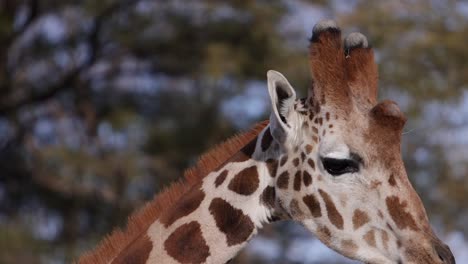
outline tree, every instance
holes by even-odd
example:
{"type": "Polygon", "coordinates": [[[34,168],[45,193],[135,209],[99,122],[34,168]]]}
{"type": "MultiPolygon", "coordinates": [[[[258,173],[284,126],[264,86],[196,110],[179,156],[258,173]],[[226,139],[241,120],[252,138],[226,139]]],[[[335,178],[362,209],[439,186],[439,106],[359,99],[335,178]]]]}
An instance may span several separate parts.
{"type": "MultiPolygon", "coordinates": [[[[103,1],[5,0],[0,3],[0,263],[69,262],[84,251],[91,248],[115,226],[124,226],[127,216],[170,182],[181,176],[184,169],[193,164],[199,154],[243,128],[266,117],[268,109],[259,105],[255,115],[249,116],[241,103],[255,91],[262,89],[266,95],[265,72],[270,69],[280,70],[303,95],[310,82],[307,53],[307,41],[314,21],[310,20],[307,33],[298,28],[301,21],[309,21],[311,15],[299,11],[308,10],[335,17],[345,29],[353,28],[366,34],[377,51],[380,74],[380,89],[387,98],[396,99],[409,115],[404,152],[408,171],[436,224],[448,230],[461,230],[466,233],[467,207],[464,203],[468,189],[466,144],[456,144],[461,141],[455,137],[449,143],[446,135],[467,127],[467,118],[454,119],[454,105],[468,102],[466,90],[468,52],[464,46],[468,25],[461,2],[424,0],[391,2],[355,0],[352,5],[325,1],[233,1],[228,4],[210,0],[191,1],[109,0],[103,1]],[[235,109],[243,115],[242,122],[237,122],[229,113],[235,109]]],[[[282,223],[264,230],[260,238],[277,244],[283,250],[276,261],[283,263],[292,262],[286,255],[291,248],[289,237],[306,236],[291,223],[282,223]]],[[[238,263],[269,262],[268,258],[247,249],[234,261],[238,263]]]]}

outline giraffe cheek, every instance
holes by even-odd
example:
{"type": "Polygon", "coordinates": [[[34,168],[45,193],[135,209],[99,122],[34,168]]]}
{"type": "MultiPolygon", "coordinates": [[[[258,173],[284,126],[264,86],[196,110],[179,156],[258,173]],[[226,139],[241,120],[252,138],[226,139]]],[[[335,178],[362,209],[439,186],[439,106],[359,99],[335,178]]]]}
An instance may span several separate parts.
{"type": "Polygon", "coordinates": [[[338,210],[329,194],[324,191],[320,189],[319,188],[319,192],[325,204],[327,211],[328,217],[331,223],[337,228],[342,230],[343,228],[344,222],[343,218],[341,214],[338,210]]]}

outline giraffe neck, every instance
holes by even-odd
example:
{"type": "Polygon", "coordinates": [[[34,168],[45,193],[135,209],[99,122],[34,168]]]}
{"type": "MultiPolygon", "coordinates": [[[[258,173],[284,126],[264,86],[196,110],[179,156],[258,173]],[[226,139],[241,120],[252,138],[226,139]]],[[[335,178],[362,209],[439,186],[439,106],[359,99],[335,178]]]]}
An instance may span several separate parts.
{"type": "Polygon", "coordinates": [[[162,214],[149,228],[146,235],[152,246],[147,263],[225,263],[236,255],[258,231],[265,224],[271,221],[277,213],[274,206],[275,200],[274,178],[277,162],[273,157],[275,153],[269,128],[267,126],[260,135],[218,168],[217,170],[210,173],[199,183],[190,190],[171,208],[162,214]]]}

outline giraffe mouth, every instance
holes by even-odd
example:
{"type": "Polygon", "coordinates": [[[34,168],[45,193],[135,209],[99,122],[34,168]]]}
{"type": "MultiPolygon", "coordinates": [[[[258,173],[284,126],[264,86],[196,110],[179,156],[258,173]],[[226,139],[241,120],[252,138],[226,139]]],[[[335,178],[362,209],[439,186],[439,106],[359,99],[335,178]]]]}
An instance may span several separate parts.
{"type": "Polygon", "coordinates": [[[431,264],[435,263],[444,264],[456,264],[455,259],[449,247],[437,238],[433,238],[430,244],[431,246],[427,248],[422,248],[418,246],[418,243],[414,243],[413,248],[406,249],[402,257],[397,263],[400,264],[431,264]]]}

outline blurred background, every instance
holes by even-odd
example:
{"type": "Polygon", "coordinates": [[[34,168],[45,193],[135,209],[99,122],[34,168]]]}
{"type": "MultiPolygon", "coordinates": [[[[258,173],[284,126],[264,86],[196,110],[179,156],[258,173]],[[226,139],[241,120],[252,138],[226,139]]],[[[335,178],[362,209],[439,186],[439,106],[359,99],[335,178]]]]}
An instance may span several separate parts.
{"type": "MultiPolygon", "coordinates": [[[[405,128],[403,154],[410,179],[423,200],[435,230],[452,247],[458,263],[468,263],[468,47],[468,2],[443,0],[361,1],[280,0],[248,1],[178,0],[174,1],[0,0],[0,263],[69,263],[83,252],[92,248],[115,226],[124,226],[127,216],[170,182],[182,175],[184,169],[193,164],[201,153],[217,143],[267,117],[269,109],[265,77],[268,69],[281,70],[303,97],[310,82],[307,45],[312,27],[321,18],[334,18],[342,27],[345,35],[353,31],[362,31],[375,48],[380,74],[380,98],[390,98],[398,102],[409,118],[405,128]]],[[[262,231],[236,259],[233,263],[355,263],[339,256],[325,247],[299,225],[286,222],[274,224],[262,231]]]]}

